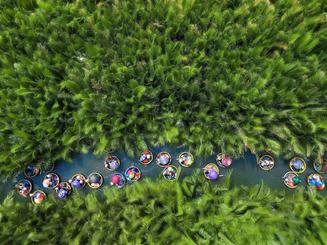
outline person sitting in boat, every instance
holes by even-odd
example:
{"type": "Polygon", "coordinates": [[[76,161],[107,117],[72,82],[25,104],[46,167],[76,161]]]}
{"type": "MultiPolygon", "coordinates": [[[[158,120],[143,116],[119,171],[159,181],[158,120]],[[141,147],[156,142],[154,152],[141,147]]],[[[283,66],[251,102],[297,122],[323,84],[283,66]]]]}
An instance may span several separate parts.
{"type": "Polygon", "coordinates": [[[90,174],[87,180],[87,181],[91,188],[98,188],[102,186],[103,181],[103,177],[98,173],[94,173],[90,174]]]}
{"type": "Polygon", "coordinates": [[[220,153],[221,154],[218,154],[216,158],[218,165],[225,168],[230,167],[232,163],[232,159],[228,154],[224,154],[220,153]]]}
{"type": "Polygon", "coordinates": [[[147,163],[151,162],[152,158],[152,155],[150,151],[148,150],[144,150],[140,158],[140,162],[144,164],[149,164],[147,163]]]}
{"type": "Polygon", "coordinates": [[[114,170],[118,168],[119,167],[119,163],[117,159],[114,157],[108,157],[105,162],[105,164],[104,164],[106,168],[114,170]]]}
{"type": "Polygon", "coordinates": [[[183,153],[179,156],[179,160],[178,158],[180,164],[185,167],[188,167],[192,165],[194,160],[192,155],[190,153],[186,152],[184,153],[183,153]]]}
{"type": "Polygon", "coordinates": [[[296,174],[292,173],[291,173],[287,175],[285,179],[284,179],[287,185],[292,188],[298,186],[296,185],[300,184],[301,180],[296,174]]]}
{"type": "Polygon", "coordinates": [[[30,192],[31,187],[30,186],[28,183],[23,182],[19,182],[17,185],[17,187],[18,191],[21,195],[27,197],[30,192]]]}
{"type": "Polygon", "coordinates": [[[125,181],[123,175],[119,173],[118,173],[111,175],[111,180],[110,185],[113,186],[117,186],[119,188],[123,187],[125,183],[125,181]]]}
{"type": "Polygon", "coordinates": [[[44,192],[37,190],[39,191],[37,191],[32,194],[30,194],[30,195],[32,199],[32,203],[36,205],[40,204],[44,201],[46,196],[44,192]]]}
{"type": "Polygon", "coordinates": [[[111,186],[115,185],[118,186],[121,182],[121,176],[119,175],[113,175],[111,178],[110,186],[111,184],[111,186]]]}
{"type": "Polygon", "coordinates": [[[161,165],[167,165],[169,163],[170,159],[170,157],[166,154],[161,154],[159,158],[159,161],[161,165]]]}
{"type": "Polygon", "coordinates": [[[294,169],[298,171],[301,171],[305,169],[305,165],[303,161],[299,159],[294,159],[296,160],[293,160],[292,164],[294,169]]]}
{"type": "Polygon", "coordinates": [[[261,166],[264,167],[268,167],[268,168],[274,165],[274,162],[273,161],[268,159],[265,159],[261,161],[261,166]]]}
{"type": "Polygon", "coordinates": [[[174,169],[175,168],[169,167],[168,166],[166,170],[165,168],[164,174],[165,178],[171,180],[177,179],[176,178],[176,173],[174,169]]]}
{"type": "Polygon", "coordinates": [[[46,177],[43,181],[43,186],[46,187],[52,187],[53,185],[53,181],[52,177],[47,175],[47,179],[46,177]]]}
{"type": "Polygon", "coordinates": [[[214,181],[219,179],[220,175],[219,176],[219,171],[218,167],[213,164],[207,164],[204,169],[204,173],[207,179],[214,181]]]}
{"type": "Polygon", "coordinates": [[[32,177],[40,174],[40,168],[33,166],[35,165],[30,164],[26,166],[25,173],[27,176],[32,177]]]}
{"type": "Polygon", "coordinates": [[[78,176],[77,174],[71,182],[72,186],[76,188],[82,188],[84,186],[85,182],[85,181],[84,177],[78,174],[78,176]]]}
{"type": "Polygon", "coordinates": [[[55,174],[51,173],[46,175],[43,181],[43,187],[48,188],[52,188],[56,187],[59,183],[59,177],[55,174]]]}

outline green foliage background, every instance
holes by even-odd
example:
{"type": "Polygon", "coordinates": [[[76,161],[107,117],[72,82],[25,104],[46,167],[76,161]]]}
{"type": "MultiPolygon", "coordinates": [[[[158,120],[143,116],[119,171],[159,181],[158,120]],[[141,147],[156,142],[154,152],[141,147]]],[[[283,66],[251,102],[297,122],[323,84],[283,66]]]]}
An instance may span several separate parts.
{"type": "MultiPolygon", "coordinates": [[[[148,145],[185,144],[197,155],[210,154],[216,150],[224,151],[236,156],[248,148],[254,152],[269,149],[276,154],[289,154],[321,155],[326,150],[327,122],[327,13],[327,2],[323,0],[245,0],[197,1],[193,0],[135,1],[65,1],[1,0],[0,6],[0,171],[3,176],[18,170],[28,161],[52,161],[62,158],[67,159],[72,151],[94,151],[97,155],[109,149],[125,149],[130,155],[148,145]]],[[[297,191],[294,196],[272,191],[263,186],[248,188],[230,188],[228,179],[216,185],[203,181],[203,176],[194,175],[180,183],[154,182],[145,181],[122,190],[105,189],[104,195],[89,194],[85,196],[76,194],[65,203],[51,199],[39,207],[17,202],[9,195],[0,208],[0,242],[4,244],[50,243],[101,244],[171,244],[177,239],[180,244],[251,244],[324,244],[327,240],[326,198],[311,192],[297,191]]]]}
{"type": "Polygon", "coordinates": [[[113,188],[106,188],[103,193],[91,193],[86,196],[75,194],[65,202],[57,201],[52,198],[40,206],[36,207],[31,204],[18,202],[9,196],[0,207],[0,243],[5,244],[121,244],[271,244],[326,244],[327,238],[327,220],[326,197],[310,191],[296,190],[294,195],[285,195],[279,192],[272,191],[263,185],[250,188],[242,187],[230,188],[229,177],[225,177],[216,184],[205,180],[203,174],[198,172],[180,182],[153,181],[143,181],[120,190],[113,188]]]}
{"type": "Polygon", "coordinates": [[[60,158],[68,158],[71,151],[87,151],[91,149],[100,154],[109,148],[127,150],[131,155],[137,148],[142,149],[148,144],[186,144],[197,154],[210,154],[215,150],[222,150],[234,155],[242,153],[247,146],[254,152],[268,148],[275,153],[321,154],[326,150],[327,122],[326,102],[327,98],[327,48],[327,3],[323,0],[297,1],[293,0],[267,1],[240,0],[202,1],[189,0],[143,1],[64,1],[2,0],[0,4],[0,149],[0,171],[6,175],[19,168],[26,162],[34,160],[53,161],[60,158]]]}

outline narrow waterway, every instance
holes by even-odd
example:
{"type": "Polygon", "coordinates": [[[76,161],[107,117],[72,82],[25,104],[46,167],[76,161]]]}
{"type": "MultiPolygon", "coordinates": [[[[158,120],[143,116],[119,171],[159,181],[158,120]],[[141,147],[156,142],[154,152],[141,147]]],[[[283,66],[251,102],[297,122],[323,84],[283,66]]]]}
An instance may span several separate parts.
{"type": "MultiPolygon", "coordinates": [[[[275,158],[275,167],[269,171],[264,171],[258,167],[256,156],[247,151],[242,158],[234,159],[231,167],[227,169],[220,168],[221,174],[226,175],[228,171],[232,170],[232,185],[240,185],[251,186],[263,182],[268,186],[274,189],[281,189],[289,192],[294,191],[287,188],[284,184],[282,180],[283,175],[290,170],[287,160],[280,158],[275,158]]],[[[74,154],[72,157],[72,162],[60,161],[56,162],[54,172],[60,176],[61,181],[68,181],[75,173],[83,173],[86,177],[93,172],[98,172],[102,174],[104,178],[104,186],[108,186],[111,172],[104,167],[104,160],[106,156],[96,157],[91,153],[86,154],[74,154]]],[[[120,159],[121,164],[117,171],[123,173],[127,167],[133,165],[139,167],[142,173],[142,178],[150,178],[154,179],[161,175],[163,169],[156,165],[155,160],[148,165],[143,165],[139,163],[139,156],[131,159],[125,152],[115,152],[114,154],[120,159]]],[[[181,167],[181,173],[179,179],[191,174],[196,168],[202,168],[208,163],[216,163],[214,154],[213,156],[206,158],[197,157],[194,164],[190,168],[181,167]]],[[[154,158],[160,151],[166,151],[170,153],[173,159],[172,164],[176,166],[180,166],[177,161],[178,155],[187,149],[165,146],[158,148],[151,148],[154,158]]],[[[23,174],[19,174],[0,185],[0,201],[2,201],[5,197],[14,187],[18,180],[25,178],[23,174]]],[[[42,185],[42,181],[45,175],[43,172],[41,175],[31,178],[33,185],[33,190],[40,189],[51,195],[52,190],[46,190],[42,185]]],[[[312,165],[312,162],[308,161],[306,171],[299,175],[302,181],[301,185],[306,186],[306,177],[310,174],[315,172],[312,165]]],[[[81,192],[98,191],[102,190],[92,190],[86,186],[81,192]]],[[[18,200],[25,200],[16,193],[15,198],[18,200]]],[[[326,189],[319,193],[327,194],[326,189]]],[[[29,201],[29,198],[24,199],[29,201]]]]}

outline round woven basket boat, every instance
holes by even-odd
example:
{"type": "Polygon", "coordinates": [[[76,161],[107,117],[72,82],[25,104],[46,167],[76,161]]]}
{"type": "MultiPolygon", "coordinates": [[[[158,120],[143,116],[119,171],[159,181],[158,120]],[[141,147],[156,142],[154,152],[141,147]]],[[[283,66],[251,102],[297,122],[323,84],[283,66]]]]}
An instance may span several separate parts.
{"type": "Polygon", "coordinates": [[[77,189],[81,189],[85,186],[86,182],[86,178],[83,174],[79,173],[78,173],[74,175],[73,176],[69,181],[70,185],[71,183],[72,188],[77,189]]]}
{"type": "Polygon", "coordinates": [[[103,177],[100,173],[96,172],[94,172],[90,174],[86,180],[87,184],[93,189],[97,189],[101,187],[103,183],[103,177]]]}
{"type": "Polygon", "coordinates": [[[119,168],[119,167],[121,163],[118,157],[113,155],[110,155],[105,159],[104,164],[105,168],[109,170],[110,171],[114,171],[119,168]]]}
{"type": "Polygon", "coordinates": [[[156,162],[159,167],[164,167],[170,165],[172,157],[171,156],[168,152],[161,152],[157,155],[156,160],[156,162]]]}
{"type": "Polygon", "coordinates": [[[269,171],[270,170],[275,166],[275,162],[273,157],[270,155],[267,154],[265,155],[260,156],[257,163],[260,168],[265,171],[269,171]]]}
{"type": "Polygon", "coordinates": [[[128,183],[132,183],[138,181],[141,177],[142,175],[140,169],[134,166],[131,166],[127,168],[125,172],[125,177],[128,182],[128,183]]]}
{"type": "Polygon", "coordinates": [[[299,174],[303,173],[306,169],[307,164],[306,163],[304,159],[300,157],[295,157],[290,160],[289,165],[290,169],[298,174],[299,174]]]}
{"type": "Polygon", "coordinates": [[[49,173],[44,177],[43,182],[43,187],[46,188],[52,189],[56,188],[59,184],[60,182],[60,178],[57,174],[53,173],[49,173]]]}
{"type": "Polygon", "coordinates": [[[28,180],[27,179],[23,179],[19,181],[18,181],[16,185],[16,190],[19,195],[24,197],[28,197],[31,192],[33,187],[32,183],[28,180]]]}
{"type": "Polygon", "coordinates": [[[140,163],[144,165],[146,165],[150,164],[153,160],[153,155],[151,151],[147,149],[143,151],[141,156],[139,160],[140,163]]]}
{"type": "Polygon", "coordinates": [[[178,179],[179,175],[177,167],[176,167],[172,165],[168,165],[170,166],[166,166],[163,171],[162,174],[164,178],[165,179],[169,181],[174,181],[178,179]]]}
{"type": "Polygon", "coordinates": [[[184,167],[188,167],[192,166],[194,162],[194,158],[192,154],[189,152],[183,152],[179,155],[178,160],[179,164],[184,167]]]}
{"type": "Polygon", "coordinates": [[[288,171],[290,172],[285,173],[283,177],[283,181],[285,185],[289,188],[293,189],[297,187],[299,185],[300,181],[297,173],[293,171],[288,171]]]}
{"type": "Polygon", "coordinates": [[[205,178],[209,179],[207,180],[215,181],[219,179],[219,168],[216,164],[212,163],[207,164],[204,168],[203,167],[204,173],[205,178]]]}
{"type": "Polygon", "coordinates": [[[25,177],[30,178],[34,177],[40,174],[41,172],[41,171],[40,167],[38,167],[33,164],[29,164],[25,166],[24,173],[25,177]]]}
{"type": "Polygon", "coordinates": [[[40,190],[35,191],[34,193],[30,194],[31,200],[31,202],[35,205],[40,205],[46,198],[46,193],[40,190]]]}

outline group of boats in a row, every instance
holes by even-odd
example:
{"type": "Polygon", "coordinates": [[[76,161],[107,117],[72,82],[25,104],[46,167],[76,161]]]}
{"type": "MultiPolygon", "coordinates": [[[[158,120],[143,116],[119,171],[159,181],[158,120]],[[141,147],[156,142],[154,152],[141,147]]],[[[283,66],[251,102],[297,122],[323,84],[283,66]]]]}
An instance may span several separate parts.
{"type": "MultiPolygon", "coordinates": [[[[288,187],[292,189],[296,188],[300,183],[301,185],[301,179],[299,175],[304,173],[307,167],[307,163],[306,162],[303,158],[299,157],[295,157],[290,160],[289,164],[291,171],[287,172],[283,177],[284,184],[288,187]]],[[[313,168],[315,169],[316,173],[312,173],[307,176],[307,183],[310,188],[313,188],[317,190],[323,190],[325,187],[324,177],[321,175],[327,173],[327,161],[322,158],[319,159],[313,162],[313,168]]]]}
{"type": "MultiPolygon", "coordinates": [[[[299,175],[304,173],[307,167],[307,163],[303,158],[299,157],[294,157],[289,161],[289,166],[291,171],[289,171],[282,177],[284,184],[288,187],[292,189],[296,188],[302,181],[299,175]]],[[[310,188],[314,188],[318,190],[323,190],[325,187],[324,177],[320,174],[327,174],[327,160],[323,159],[324,158],[320,158],[313,162],[313,167],[317,173],[312,173],[307,176],[307,182],[310,188]]],[[[258,163],[261,169],[266,170],[271,170],[275,165],[274,159],[271,155],[267,154],[268,155],[263,155],[259,158],[258,163]]]]}
{"type": "MultiPolygon", "coordinates": [[[[66,182],[61,182],[60,178],[57,174],[53,172],[54,168],[54,163],[43,169],[33,164],[28,164],[25,169],[24,174],[26,178],[19,181],[16,185],[16,189],[19,195],[26,197],[30,197],[33,204],[38,204],[42,203],[46,196],[45,192],[41,190],[37,190],[32,193],[33,185],[31,181],[32,178],[42,173],[46,173],[42,183],[43,187],[49,189],[53,189],[56,197],[61,200],[65,200],[71,193],[73,189],[81,189],[87,184],[90,188],[95,189],[100,188],[103,184],[104,180],[102,175],[97,172],[93,172],[87,177],[80,173],[75,174],[66,182]]],[[[118,189],[124,187],[126,183],[132,183],[137,181],[141,178],[142,174],[140,170],[137,166],[130,166],[125,170],[124,174],[115,171],[120,167],[121,163],[118,157],[110,154],[104,161],[104,167],[112,172],[110,179],[110,186],[116,186],[118,189]]],[[[306,171],[306,163],[304,159],[299,157],[294,157],[289,164],[291,171],[287,172],[283,177],[284,184],[290,188],[295,188],[302,182],[298,175],[306,171]]],[[[221,176],[219,168],[229,168],[232,164],[232,158],[227,154],[220,153],[216,157],[216,163],[209,163],[204,166],[203,171],[205,178],[211,181],[216,181],[221,176]]],[[[167,152],[160,152],[156,157],[155,161],[158,166],[163,168],[162,174],[164,178],[169,181],[177,180],[179,176],[179,171],[177,167],[172,164],[172,156],[167,152]]],[[[310,174],[307,179],[308,184],[314,187],[318,190],[322,190],[325,186],[324,179],[320,174],[327,174],[327,161],[322,159],[314,162],[314,168],[318,173],[310,174]]],[[[275,161],[271,154],[263,154],[258,159],[257,164],[262,170],[269,171],[275,166],[275,161]]],[[[177,159],[178,163],[183,167],[191,167],[194,163],[194,156],[189,152],[182,152],[177,159]]],[[[149,165],[154,159],[152,152],[144,149],[138,162],[143,165],[149,165]]]]}

